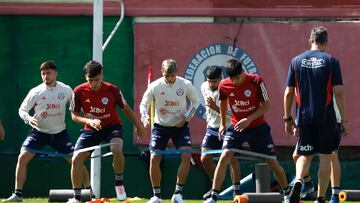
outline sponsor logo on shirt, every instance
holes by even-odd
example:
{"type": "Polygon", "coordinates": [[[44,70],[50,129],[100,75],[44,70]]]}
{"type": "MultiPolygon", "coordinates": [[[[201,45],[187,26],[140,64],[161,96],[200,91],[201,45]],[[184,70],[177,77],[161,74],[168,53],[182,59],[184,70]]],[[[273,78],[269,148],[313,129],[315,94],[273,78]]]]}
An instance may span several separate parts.
{"type": "Polygon", "coordinates": [[[43,95],[42,100],[46,100],[46,97],[44,96],[43,95]]]}
{"type": "Polygon", "coordinates": [[[178,96],[182,96],[184,94],[184,90],[182,89],[178,89],[176,92],[176,93],[178,96]]]}
{"type": "MultiPolygon", "coordinates": [[[[247,52],[243,49],[232,44],[224,44],[221,43],[217,44],[210,44],[207,46],[202,48],[194,54],[192,58],[188,62],[187,66],[185,67],[184,78],[192,82],[199,95],[201,95],[201,85],[206,79],[206,74],[207,70],[210,66],[217,65],[223,68],[223,74],[224,78],[227,77],[225,69],[223,66],[226,61],[233,58],[237,59],[242,62],[245,72],[255,74],[259,74],[258,68],[255,63],[255,62],[247,52]]],[[[200,106],[197,108],[196,115],[202,119],[206,120],[206,105],[204,100],[201,100],[200,106]]]]}
{"type": "Polygon", "coordinates": [[[46,112],[42,112],[41,114],[41,118],[44,119],[48,117],[48,113],[46,112]]]}
{"type": "Polygon", "coordinates": [[[164,96],[165,94],[165,92],[163,90],[160,94],[160,96],[164,96]]]}
{"type": "Polygon", "coordinates": [[[110,100],[106,97],[103,97],[105,98],[101,98],[103,99],[101,100],[104,105],[107,105],[109,101],[110,100]]]}
{"type": "Polygon", "coordinates": [[[90,106],[90,113],[105,113],[105,108],[101,108],[90,106]]]}
{"type": "Polygon", "coordinates": [[[168,106],[172,107],[175,106],[179,106],[179,101],[172,101],[166,100],[165,103],[165,107],[170,107],[168,106]]]}
{"type": "Polygon", "coordinates": [[[63,100],[65,98],[65,94],[63,93],[58,93],[58,99],[63,100]]]}
{"type": "Polygon", "coordinates": [[[106,119],[110,117],[110,114],[105,114],[101,116],[97,116],[90,113],[87,113],[86,116],[86,118],[93,119],[97,119],[101,120],[106,119]]]}
{"type": "Polygon", "coordinates": [[[241,101],[235,100],[235,105],[238,106],[246,106],[250,104],[250,101],[249,100],[245,101],[239,100],[241,101]]]}
{"type": "Polygon", "coordinates": [[[90,101],[91,100],[87,99],[83,102],[88,103],[90,103],[90,101]]]}
{"type": "Polygon", "coordinates": [[[229,96],[233,97],[235,95],[231,92],[229,96]]]}
{"type": "Polygon", "coordinates": [[[59,109],[60,108],[60,104],[47,104],[46,110],[53,109],[59,109]]]}
{"type": "Polygon", "coordinates": [[[163,115],[169,114],[174,115],[175,115],[182,110],[179,109],[174,112],[168,110],[163,108],[160,108],[159,111],[160,114],[163,115]]]}
{"type": "Polygon", "coordinates": [[[318,59],[314,57],[313,57],[309,59],[304,59],[301,61],[301,65],[302,67],[311,68],[317,68],[324,67],[325,65],[325,60],[320,58],[321,59],[318,59]]]}

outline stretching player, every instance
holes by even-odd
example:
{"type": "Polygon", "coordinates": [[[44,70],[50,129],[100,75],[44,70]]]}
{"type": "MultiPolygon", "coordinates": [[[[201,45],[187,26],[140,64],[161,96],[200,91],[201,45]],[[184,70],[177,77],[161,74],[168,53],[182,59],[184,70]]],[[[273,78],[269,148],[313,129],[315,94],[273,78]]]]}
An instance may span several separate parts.
{"type": "MultiPolygon", "coordinates": [[[[177,149],[187,150],[191,150],[191,139],[188,125],[188,121],[192,118],[199,104],[199,98],[193,85],[187,80],[181,77],[177,76],[177,65],[175,61],[171,59],[168,59],[163,61],[161,69],[162,77],[151,83],[143,96],[140,106],[141,119],[145,127],[149,126],[150,122],[150,118],[148,114],[148,109],[152,100],[155,100],[155,111],[154,126],[152,130],[149,148],[152,152],[165,149],[170,138],[171,138],[174,144],[177,149]],[[190,104],[187,109],[187,99],[190,100],[190,104]]],[[[158,203],[162,202],[161,197],[161,190],[160,186],[161,178],[161,174],[160,163],[163,156],[151,154],[150,167],[149,171],[154,195],[149,201],[149,203],[158,203]]],[[[170,202],[183,203],[182,190],[184,185],[190,168],[191,153],[183,153],[181,156],[181,162],[178,171],[175,191],[170,202]]]]}
{"type": "Polygon", "coordinates": [[[219,129],[219,138],[226,132],[223,145],[223,151],[215,171],[214,180],[212,188],[212,197],[208,199],[204,203],[213,203],[217,201],[219,191],[225,176],[227,166],[232,159],[234,152],[230,149],[241,149],[243,143],[248,142],[251,148],[251,150],[265,157],[264,160],[272,170],[285,195],[284,198],[285,202],[288,202],[288,198],[289,189],[285,173],[283,169],[278,162],[275,155],[275,147],[270,132],[270,128],[265,119],[264,115],[270,108],[270,104],[269,99],[265,85],[260,76],[253,74],[249,74],[245,73],[240,62],[235,59],[230,59],[227,63],[225,69],[229,77],[221,81],[219,85],[220,113],[221,121],[219,129]],[[231,125],[226,129],[226,116],[229,103],[232,114],[231,125]]]}
{"type": "MultiPolygon", "coordinates": [[[[27,166],[30,161],[36,154],[33,150],[41,150],[47,145],[51,146],[60,153],[67,154],[71,154],[73,151],[73,147],[68,134],[65,128],[65,122],[66,104],[71,101],[72,93],[72,89],[67,85],[56,80],[58,73],[56,65],[53,61],[46,61],[40,65],[41,76],[43,83],[32,89],[30,91],[22,103],[19,109],[19,115],[24,122],[32,127],[25,140],[22,145],[20,153],[17,162],[15,176],[15,191],[8,199],[2,201],[4,202],[18,202],[22,201],[22,191],[27,175],[27,166]],[[29,115],[30,109],[34,109],[34,116],[29,115]]],[[[84,174],[80,178],[80,188],[83,184],[86,188],[90,188],[89,176],[85,167],[81,167],[79,170],[84,174]]],[[[65,158],[70,164],[71,162],[71,158],[65,158]]]]}
{"type": "Polygon", "coordinates": [[[85,125],[75,146],[75,150],[72,162],[71,174],[74,193],[74,197],[67,202],[70,203],[77,203],[81,202],[81,170],[84,166],[84,161],[89,157],[91,152],[76,152],[78,150],[97,145],[104,141],[115,144],[110,145],[110,149],[113,154],[113,167],[115,175],[115,186],[116,196],[118,200],[126,200],[126,194],[124,186],[123,173],[125,159],[122,151],[123,145],[123,139],[122,122],[116,110],[116,106],[120,107],[126,116],[135,126],[139,137],[144,136],[146,132],[141,123],[137,120],[133,111],[128,105],[125,100],[120,89],[114,85],[103,81],[103,68],[101,64],[95,61],[89,61],[84,67],[84,74],[87,82],[80,85],[75,88],[71,104],[71,110],[72,118],[75,122],[85,125]],[[80,114],[82,110],[83,115],[80,114]]]}
{"type": "MultiPolygon", "coordinates": [[[[218,86],[222,78],[222,71],[221,67],[217,66],[210,66],[207,71],[207,81],[203,82],[201,86],[201,90],[206,106],[206,115],[207,127],[205,135],[203,139],[202,146],[202,151],[209,150],[221,149],[224,140],[218,138],[218,131],[220,124],[220,115],[218,86]]],[[[230,164],[230,173],[233,184],[233,196],[240,194],[240,167],[238,162],[234,156],[230,164]]],[[[213,180],[216,166],[213,160],[213,154],[201,154],[201,161],[208,176],[213,180]]],[[[208,199],[211,195],[211,188],[208,192],[203,195],[203,199],[208,199]]],[[[226,125],[228,126],[230,123],[230,116],[227,116],[226,125]]]]}

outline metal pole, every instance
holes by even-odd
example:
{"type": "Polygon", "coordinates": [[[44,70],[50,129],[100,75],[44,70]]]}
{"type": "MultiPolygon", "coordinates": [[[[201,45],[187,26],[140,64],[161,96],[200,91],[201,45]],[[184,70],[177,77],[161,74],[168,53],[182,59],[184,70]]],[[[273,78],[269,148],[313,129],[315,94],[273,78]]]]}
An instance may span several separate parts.
{"type": "MultiPolygon", "coordinates": [[[[93,59],[102,64],[102,55],[103,33],[103,0],[94,0],[93,7],[93,59]]],[[[91,183],[94,194],[96,198],[100,198],[101,186],[101,155],[101,149],[95,149],[93,153],[92,152],[92,156],[99,156],[96,158],[91,159],[91,183]]]]}

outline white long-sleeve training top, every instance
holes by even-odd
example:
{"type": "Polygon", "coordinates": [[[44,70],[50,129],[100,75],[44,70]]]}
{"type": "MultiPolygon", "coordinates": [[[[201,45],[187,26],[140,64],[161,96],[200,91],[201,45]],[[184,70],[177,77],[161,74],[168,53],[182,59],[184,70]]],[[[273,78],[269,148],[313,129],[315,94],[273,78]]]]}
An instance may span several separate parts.
{"type": "Polygon", "coordinates": [[[148,111],[151,101],[155,100],[155,113],[154,122],[163,126],[172,127],[177,125],[181,116],[185,116],[187,121],[189,121],[196,111],[199,105],[199,97],[194,87],[191,82],[181,77],[177,76],[174,84],[167,84],[164,78],[162,77],[156,80],[150,84],[148,88],[145,92],[143,96],[142,100],[140,104],[140,112],[142,121],[149,118],[148,111]],[[189,99],[190,103],[187,109],[187,99],[189,99]]]}
{"type": "MultiPolygon", "coordinates": [[[[213,110],[205,104],[208,97],[210,97],[215,101],[216,105],[220,108],[219,92],[218,90],[214,91],[210,89],[208,81],[206,81],[201,84],[201,92],[204,100],[206,111],[206,118],[207,126],[213,128],[219,128],[221,120],[220,115],[217,111],[213,110]]],[[[230,126],[229,125],[231,121],[231,115],[228,115],[227,113],[226,120],[226,126],[230,126]]]]}
{"type": "Polygon", "coordinates": [[[43,83],[31,89],[21,105],[18,112],[22,120],[28,125],[32,117],[29,115],[29,111],[34,107],[34,115],[38,120],[38,126],[31,126],[39,131],[45,133],[51,134],[55,134],[60,132],[64,130],[66,126],[65,123],[66,104],[71,101],[72,93],[72,89],[67,85],[61,82],[57,81],[55,87],[48,87],[43,83]]]}

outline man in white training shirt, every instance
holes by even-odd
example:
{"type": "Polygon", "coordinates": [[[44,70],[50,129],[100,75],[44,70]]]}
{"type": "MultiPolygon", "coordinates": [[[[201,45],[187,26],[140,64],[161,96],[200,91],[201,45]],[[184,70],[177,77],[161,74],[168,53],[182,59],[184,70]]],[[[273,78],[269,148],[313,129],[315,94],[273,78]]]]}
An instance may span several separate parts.
{"type": "MultiPolygon", "coordinates": [[[[218,132],[220,124],[220,104],[218,86],[222,78],[222,71],[221,67],[217,66],[211,66],[207,69],[206,74],[207,80],[201,84],[201,92],[204,99],[205,104],[206,108],[206,114],[207,128],[202,143],[202,151],[207,150],[213,150],[222,149],[223,139],[220,140],[218,136],[218,132]]],[[[230,173],[233,185],[233,196],[240,194],[240,168],[238,160],[234,157],[233,157],[230,164],[230,173]]],[[[202,153],[201,156],[201,161],[208,176],[213,180],[216,166],[213,160],[213,155],[202,153]]],[[[211,195],[211,188],[208,192],[203,195],[203,199],[208,199],[211,195]]],[[[230,115],[227,115],[227,126],[229,126],[231,119],[230,115]]]]}
{"type": "MultiPolygon", "coordinates": [[[[189,131],[188,122],[191,119],[199,105],[199,98],[194,87],[191,82],[181,77],[177,76],[177,65],[175,61],[171,59],[168,59],[163,61],[161,69],[162,77],[151,83],[143,96],[140,106],[141,119],[145,127],[149,126],[150,122],[150,118],[148,114],[148,109],[151,101],[155,100],[155,109],[154,126],[152,130],[149,148],[152,152],[154,151],[165,150],[167,144],[170,138],[177,149],[186,150],[191,150],[191,140],[189,131]],[[187,109],[187,98],[191,102],[187,109]]],[[[148,201],[151,203],[161,203],[161,188],[160,190],[161,174],[160,163],[162,156],[152,154],[150,161],[150,175],[154,196],[148,201]]],[[[183,153],[181,156],[181,163],[178,170],[176,188],[171,200],[173,202],[182,203],[183,199],[181,193],[190,169],[190,165],[191,153],[183,153]]]]}
{"type": "MultiPolygon", "coordinates": [[[[65,127],[65,122],[66,104],[71,101],[72,93],[72,89],[67,85],[56,80],[58,74],[56,64],[52,61],[46,61],[40,65],[41,76],[43,83],[32,89],[31,89],[19,108],[19,115],[24,122],[32,127],[25,140],[22,145],[18,158],[15,175],[15,191],[8,199],[2,201],[4,202],[22,202],[22,191],[27,175],[27,166],[31,159],[35,156],[37,151],[41,150],[47,145],[51,146],[58,152],[64,154],[71,154],[73,151],[73,146],[65,127]],[[29,111],[34,108],[34,115],[30,116],[29,111]]],[[[84,172],[83,183],[85,187],[90,188],[90,184],[88,172],[84,166],[84,172]]],[[[71,157],[67,157],[66,160],[71,164],[71,157]]]]}

